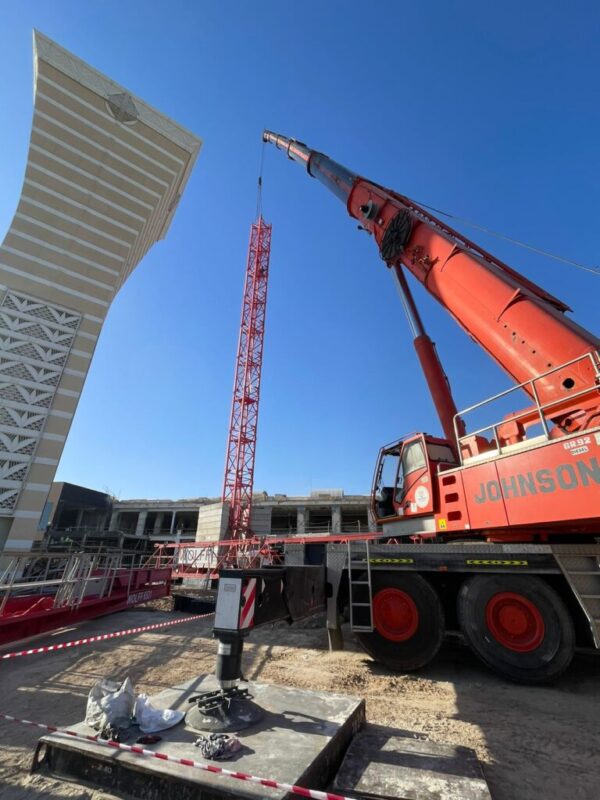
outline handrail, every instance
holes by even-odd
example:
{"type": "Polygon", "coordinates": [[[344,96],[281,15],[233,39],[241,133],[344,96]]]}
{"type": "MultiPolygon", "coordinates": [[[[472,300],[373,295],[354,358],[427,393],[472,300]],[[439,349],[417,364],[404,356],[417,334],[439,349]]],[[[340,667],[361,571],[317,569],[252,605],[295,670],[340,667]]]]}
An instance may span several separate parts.
{"type": "MultiPolygon", "coordinates": [[[[498,452],[503,453],[503,447],[498,436],[497,427],[507,421],[516,421],[531,414],[531,408],[516,413],[510,416],[508,420],[504,418],[459,437],[458,423],[467,414],[492,403],[512,393],[528,387],[533,397],[536,411],[545,436],[548,440],[549,434],[548,421],[544,412],[564,402],[565,398],[554,400],[544,403],[540,403],[536,383],[554,373],[579,362],[589,360],[596,375],[596,381],[600,383],[600,353],[596,351],[586,353],[547,371],[522,383],[509,388],[460,411],[454,417],[454,428],[461,465],[464,463],[461,445],[467,438],[491,431],[495,439],[498,452]]],[[[594,391],[594,387],[588,387],[569,396],[568,400],[572,400],[594,391]]]]}
{"type": "Polygon", "coordinates": [[[154,566],[161,568],[155,555],[149,558],[147,553],[109,552],[101,551],[96,553],[83,552],[59,553],[27,553],[11,554],[12,558],[0,576],[0,616],[2,616],[8,601],[12,597],[29,597],[38,592],[54,599],[54,606],[78,608],[86,597],[90,586],[94,587],[101,598],[111,595],[115,580],[119,575],[128,573],[130,579],[135,571],[151,569],[150,561],[154,561],[154,566]],[[38,563],[42,563],[43,567],[37,575],[27,574],[38,563]]]}

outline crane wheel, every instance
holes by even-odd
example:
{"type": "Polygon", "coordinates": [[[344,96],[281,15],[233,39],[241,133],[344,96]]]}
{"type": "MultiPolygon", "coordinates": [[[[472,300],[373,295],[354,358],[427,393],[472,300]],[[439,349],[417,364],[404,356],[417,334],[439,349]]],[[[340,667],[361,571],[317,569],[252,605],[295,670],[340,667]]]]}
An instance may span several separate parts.
{"type": "Polygon", "coordinates": [[[363,649],[377,661],[392,670],[401,672],[417,670],[432,660],[439,650],[444,634],[444,617],[441,603],[436,591],[421,575],[398,572],[372,572],[372,601],[374,632],[355,634],[363,649]]]}
{"type": "Polygon", "coordinates": [[[572,619],[564,603],[556,591],[540,577],[532,576],[496,575],[477,575],[467,580],[460,589],[458,600],[458,614],[461,628],[467,642],[479,658],[498,673],[515,682],[529,684],[549,682],[564,672],[571,662],[575,647],[575,633],[572,619]]]}

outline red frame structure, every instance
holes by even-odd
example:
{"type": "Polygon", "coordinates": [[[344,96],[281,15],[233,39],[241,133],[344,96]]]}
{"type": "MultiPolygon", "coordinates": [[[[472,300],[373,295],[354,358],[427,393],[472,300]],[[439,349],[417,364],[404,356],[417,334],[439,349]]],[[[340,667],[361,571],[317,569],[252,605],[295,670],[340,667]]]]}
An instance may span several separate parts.
{"type": "Polygon", "coordinates": [[[230,504],[228,532],[231,539],[245,538],[249,535],[260,393],[260,386],[263,350],[272,226],[259,217],[252,225],[249,244],[237,355],[232,405],[227,448],[222,500],[230,504]]]}
{"type": "Polygon", "coordinates": [[[33,555],[17,556],[13,561],[20,578],[0,576],[0,646],[83,621],[129,608],[171,594],[172,566],[166,563],[164,558],[119,554],[111,567],[111,554],[88,554],[90,558],[81,570],[77,568],[81,553],[38,553],[33,555]],[[52,562],[53,567],[51,580],[31,579],[30,568],[52,562]]]}

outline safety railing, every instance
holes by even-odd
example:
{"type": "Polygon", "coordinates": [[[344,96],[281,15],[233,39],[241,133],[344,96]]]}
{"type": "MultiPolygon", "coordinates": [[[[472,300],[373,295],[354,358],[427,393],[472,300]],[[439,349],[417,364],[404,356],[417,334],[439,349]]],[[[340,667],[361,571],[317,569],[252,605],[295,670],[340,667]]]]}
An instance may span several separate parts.
{"type": "Polygon", "coordinates": [[[53,608],[77,608],[90,595],[100,599],[111,594],[116,579],[121,576],[127,576],[130,585],[135,571],[161,566],[155,554],[116,552],[64,553],[13,554],[3,558],[3,565],[0,571],[0,616],[6,612],[11,600],[22,600],[33,595],[41,599],[50,596],[53,608]]]}
{"type": "Polygon", "coordinates": [[[148,550],[148,539],[121,531],[113,530],[100,530],[88,527],[71,527],[67,528],[50,528],[41,540],[35,544],[35,552],[57,552],[63,554],[69,552],[84,552],[113,551],[117,550],[137,552],[148,550]]]}
{"type": "Polygon", "coordinates": [[[509,422],[518,422],[526,419],[530,421],[529,427],[540,424],[543,436],[547,441],[550,436],[550,421],[549,417],[553,409],[556,413],[564,404],[567,398],[569,402],[597,391],[600,386],[600,354],[597,350],[578,357],[553,368],[529,380],[508,389],[458,412],[454,418],[454,428],[461,464],[464,463],[463,450],[462,446],[469,439],[475,436],[491,435],[494,453],[503,454],[510,445],[503,445],[498,431],[499,427],[509,422]],[[587,362],[590,362],[595,377],[596,385],[587,387],[566,397],[557,399],[544,403],[540,402],[538,384],[553,374],[570,366],[587,362]],[[533,399],[534,405],[522,411],[513,414],[460,436],[458,426],[460,420],[464,421],[466,415],[519,391],[526,391],[533,399]],[[533,415],[534,421],[530,422],[533,415]]]}

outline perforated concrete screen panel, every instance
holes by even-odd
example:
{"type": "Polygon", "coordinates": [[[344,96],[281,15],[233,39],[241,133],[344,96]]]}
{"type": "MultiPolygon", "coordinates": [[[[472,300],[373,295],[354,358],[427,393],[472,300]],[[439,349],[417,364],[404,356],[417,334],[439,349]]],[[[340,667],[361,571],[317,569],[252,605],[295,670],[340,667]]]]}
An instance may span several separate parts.
{"type": "Polygon", "coordinates": [[[42,534],[37,524],[59,461],[102,325],[114,296],[149,248],[166,234],[202,143],[198,138],[38,32],[34,32],[34,113],[23,187],[17,210],[0,250],[0,548],[27,550],[42,534]]]}

